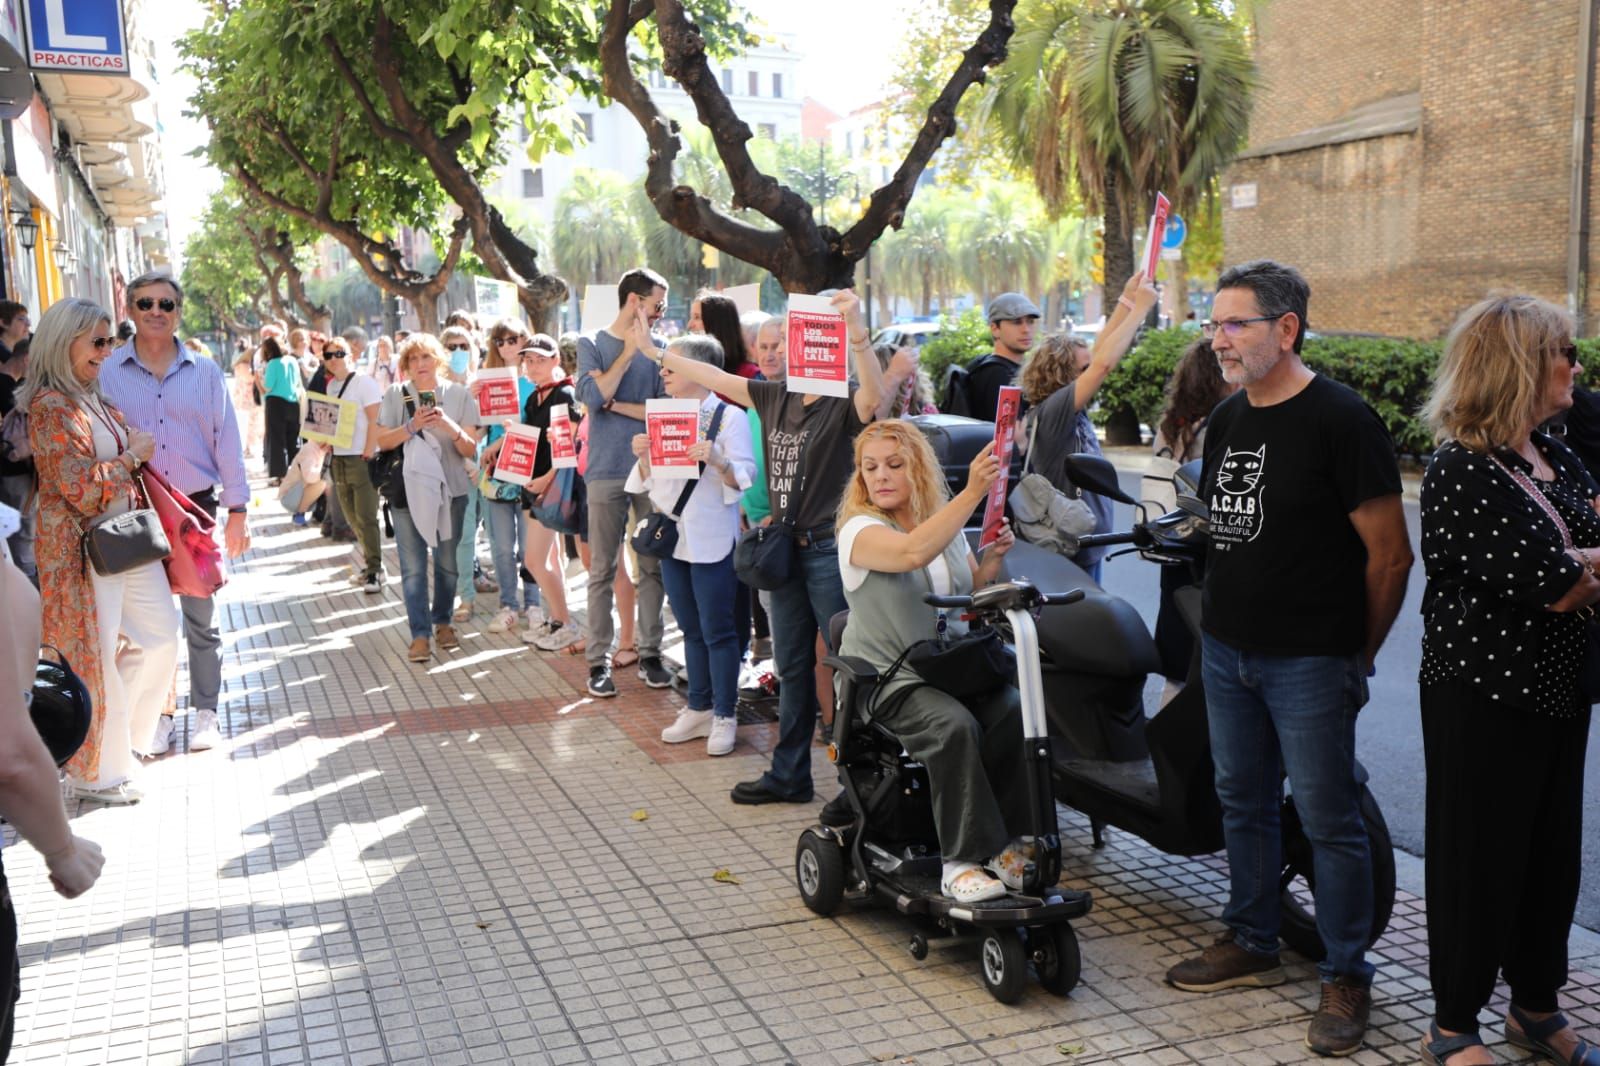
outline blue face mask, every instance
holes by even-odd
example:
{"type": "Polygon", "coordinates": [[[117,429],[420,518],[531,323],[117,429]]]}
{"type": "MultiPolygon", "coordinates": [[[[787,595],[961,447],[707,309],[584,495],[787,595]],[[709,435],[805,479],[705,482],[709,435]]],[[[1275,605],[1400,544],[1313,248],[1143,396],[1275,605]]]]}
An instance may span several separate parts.
{"type": "Polygon", "coordinates": [[[471,351],[461,349],[450,352],[449,366],[452,372],[457,375],[463,375],[469,370],[471,351]]]}

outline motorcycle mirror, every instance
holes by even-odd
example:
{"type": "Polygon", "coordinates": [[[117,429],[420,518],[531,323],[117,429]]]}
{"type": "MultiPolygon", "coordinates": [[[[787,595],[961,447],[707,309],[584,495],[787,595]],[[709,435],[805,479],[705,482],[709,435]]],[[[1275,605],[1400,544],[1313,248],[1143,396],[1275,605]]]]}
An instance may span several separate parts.
{"type": "Polygon", "coordinates": [[[1179,492],[1176,498],[1178,509],[1186,513],[1209,521],[1209,509],[1206,503],[1196,497],[1179,492]]]}
{"type": "Polygon", "coordinates": [[[1197,499],[1200,495],[1200,484],[1202,464],[1202,460],[1195,459],[1178,467],[1173,474],[1172,479],[1179,495],[1187,495],[1197,499]]]}
{"type": "Polygon", "coordinates": [[[1137,505],[1137,501],[1122,491],[1114,466],[1104,457],[1087,453],[1077,453],[1067,457],[1065,461],[1065,471],[1068,478],[1080,489],[1129,505],[1137,505]]]}

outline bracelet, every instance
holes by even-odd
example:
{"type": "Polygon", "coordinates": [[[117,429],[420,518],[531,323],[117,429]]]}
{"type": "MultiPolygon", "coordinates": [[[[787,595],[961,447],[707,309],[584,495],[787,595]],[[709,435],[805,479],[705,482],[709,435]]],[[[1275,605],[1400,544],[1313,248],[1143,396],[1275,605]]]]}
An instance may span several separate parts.
{"type": "Polygon", "coordinates": [[[1590,576],[1600,578],[1600,571],[1597,571],[1595,562],[1588,549],[1582,548],[1577,548],[1578,551],[1590,576]]]}
{"type": "Polygon", "coordinates": [[[1119,296],[1118,303],[1126,307],[1131,311],[1136,311],[1137,309],[1134,303],[1125,296],[1119,296]]]}
{"type": "Polygon", "coordinates": [[[869,338],[864,335],[859,338],[853,337],[849,337],[850,343],[853,347],[858,347],[867,346],[869,343],[869,338]]]}

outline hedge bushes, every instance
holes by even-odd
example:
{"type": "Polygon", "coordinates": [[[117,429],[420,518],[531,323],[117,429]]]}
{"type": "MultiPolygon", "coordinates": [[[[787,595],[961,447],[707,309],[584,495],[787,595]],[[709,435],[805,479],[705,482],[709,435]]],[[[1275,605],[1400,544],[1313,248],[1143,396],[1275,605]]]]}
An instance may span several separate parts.
{"type": "MultiPolygon", "coordinates": [[[[1440,343],[1376,337],[1328,336],[1307,339],[1302,357],[1310,368],[1355,389],[1389,427],[1399,453],[1422,456],[1434,450],[1431,436],[1417,414],[1426,396],[1442,347],[1440,343]]],[[[1170,329],[1147,332],[1102,385],[1093,418],[1103,424],[1115,410],[1131,409],[1144,424],[1153,426],[1160,417],[1165,386],[1181,354],[1199,335],[1192,330],[1170,329]]],[[[1600,340],[1580,341],[1586,362],[1591,352],[1600,368],[1600,340]]]]}

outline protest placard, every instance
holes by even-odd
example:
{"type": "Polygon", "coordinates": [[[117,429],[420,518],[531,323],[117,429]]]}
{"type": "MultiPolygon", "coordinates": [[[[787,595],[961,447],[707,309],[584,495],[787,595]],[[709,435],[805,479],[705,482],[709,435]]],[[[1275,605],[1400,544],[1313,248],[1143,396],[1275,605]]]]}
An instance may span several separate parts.
{"type": "Polygon", "coordinates": [[[583,333],[591,333],[609,327],[616,319],[621,306],[616,285],[603,285],[589,284],[586,289],[582,304],[580,328],[583,333]]]}
{"type": "Polygon", "coordinates": [[[760,283],[732,286],[725,289],[719,294],[726,297],[732,301],[741,315],[753,311],[760,311],[760,283]]]}
{"type": "Polygon", "coordinates": [[[994,453],[1000,464],[1000,474],[990,489],[985,509],[979,546],[980,551],[997,538],[1006,503],[1011,455],[1014,448],[1016,424],[1020,407],[1021,389],[1015,386],[1002,386],[999,391],[995,424],[994,453]]]}
{"type": "Polygon", "coordinates": [[[477,406],[480,424],[496,424],[519,419],[521,414],[521,400],[516,370],[508,367],[480,369],[474,376],[474,381],[482,383],[477,396],[477,406]]]}
{"type": "Polygon", "coordinates": [[[848,397],[848,341],[843,316],[833,308],[829,298],[803,294],[791,294],[789,298],[786,357],[787,361],[786,387],[788,391],[838,397],[848,397]]]}
{"type": "Polygon", "coordinates": [[[1164,195],[1158,192],[1146,236],[1146,241],[1141,261],[1143,272],[1150,281],[1154,281],[1166,226],[1170,211],[1170,203],[1164,195]]]}
{"type": "Polygon", "coordinates": [[[309,392],[305,395],[307,400],[306,416],[301,427],[300,435],[306,439],[338,448],[349,448],[353,446],[358,414],[356,402],[321,393],[309,392]]]}
{"type": "Polygon", "coordinates": [[[476,275],[473,279],[475,310],[481,320],[489,321],[519,314],[519,309],[516,287],[510,283],[476,275]]]}
{"type": "Polygon", "coordinates": [[[550,406],[548,438],[550,444],[553,466],[557,468],[576,468],[578,462],[575,441],[575,436],[568,405],[560,404],[550,406]]]}
{"type": "Polygon", "coordinates": [[[694,478],[699,476],[699,463],[688,457],[688,451],[700,438],[699,400],[663,398],[646,400],[646,424],[649,441],[649,461],[652,476],[659,475],[694,478]]]}
{"type": "Polygon", "coordinates": [[[506,423],[504,442],[498,454],[493,477],[498,480],[526,488],[532,481],[540,433],[539,428],[524,425],[519,422],[506,423]]]}

